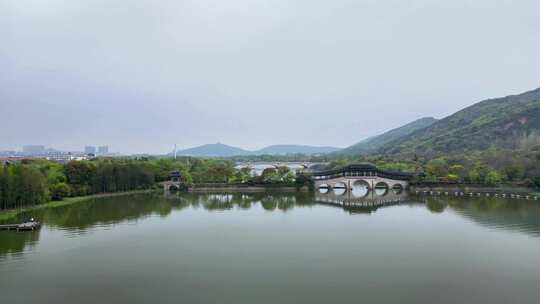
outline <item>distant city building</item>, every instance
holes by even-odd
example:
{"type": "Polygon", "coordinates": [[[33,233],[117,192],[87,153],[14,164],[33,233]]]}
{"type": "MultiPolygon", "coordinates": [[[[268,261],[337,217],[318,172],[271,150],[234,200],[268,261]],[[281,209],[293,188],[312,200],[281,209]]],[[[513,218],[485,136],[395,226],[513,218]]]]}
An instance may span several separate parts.
{"type": "Polygon", "coordinates": [[[45,151],[45,147],[42,145],[26,145],[28,146],[23,146],[23,152],[29,154],[43,154],[45,151]]]}
{"type": "Polygon", "coordinates": [[[96,154],[96,152],[97,150],[95,146],[85,146],[85,149],[84,150],[85,154],[96,154]]]}
{"type": "Polygon", "coordinates": [[[70,153],[60,152],[56,153],[49,153],[46,157],[47,160],[63,163],[68,162],[72,159],[72,157],[70,153]]]}
{"type": "Polygon", "coordinates": [[[18,152],[16,151],[0,151],[0,156],[14,156],[18,154],[18,152]]]}
{"type": "Polygon", "coordinates": [[[45,158],[45,159],[56,162],[62,163],[66,163],[72,161],[76,161],[85,160],[89,157],[85,154],[68,152],[57,152],[55,153],[49,153],[45,158]]]}
{"type": "Polygon", "coordinates": [[[108,146],[99,146],[98,149],[97,153],[101,155],[104,155],[109,153],[109,149],[108,146]]]}

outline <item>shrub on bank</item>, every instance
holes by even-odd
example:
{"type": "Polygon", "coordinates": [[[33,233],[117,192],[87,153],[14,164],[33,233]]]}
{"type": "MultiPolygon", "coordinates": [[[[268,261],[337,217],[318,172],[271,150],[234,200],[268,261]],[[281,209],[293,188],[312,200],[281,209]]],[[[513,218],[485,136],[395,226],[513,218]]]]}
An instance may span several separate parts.
{"type": "Polygon", "coordinates": [[[62,200],[62,199],[70,196],[71,194],[71,188],[68,184],[64,183],[58,183],[51,186],[50,187],[51,199],[54,200],[62,200]]]}

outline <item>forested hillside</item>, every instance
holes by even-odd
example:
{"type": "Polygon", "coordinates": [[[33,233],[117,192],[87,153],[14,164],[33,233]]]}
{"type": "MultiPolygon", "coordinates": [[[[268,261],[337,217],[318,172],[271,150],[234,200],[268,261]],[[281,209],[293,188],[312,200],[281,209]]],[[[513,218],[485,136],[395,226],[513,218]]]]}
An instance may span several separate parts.
{"type": "Polygon", "coordinates": [[[380,135],[375,136],[364,140],[356,144],[336,152],[336,154],[344,155],[365,154],[371,153],[376,151],[384,145],[395,140],[397,140],[414,132],[427,127],[431,125],[437,121],[437,119],[430,117],[425,117],[395,129],[389,131],[380,135]]]}
{"type": "Polygon", "coordinates": [[[482,150],[492,147],[508,149],[521,149],[528,145],[538,143],[538,133],[540,129],[540,88],[522,94],[509,96],[501,98],[485,100],[438,121],[427,127],[387,143],[377,149],[377,153],[392,155],[398,154],[407,155],[417,154],[422,155],[438,155],[444,153],[459,153],[474,150],[482,150]]]}

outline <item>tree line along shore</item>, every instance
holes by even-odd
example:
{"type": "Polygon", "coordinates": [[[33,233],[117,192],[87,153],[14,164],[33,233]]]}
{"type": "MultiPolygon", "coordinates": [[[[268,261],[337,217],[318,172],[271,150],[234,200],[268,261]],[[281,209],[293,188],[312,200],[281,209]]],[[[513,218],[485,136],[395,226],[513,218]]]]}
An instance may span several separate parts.
{"type": "Polygon", "coordinates": [[[195,159],[185,158],[180,160],[166,159],[98,159],[86,161],[74,161],[64,164],[57,163],[45,160],[25,160],[18,163],[0,165],[0,210],[23,208],[29,206],[39,205],[52,201],[60,201],[65,198],[86,196],[95,194],[133,191],[158,188],[158,183],[167,180],[171,172],[177,170],[181,172],[183,182],[187,185],[207,183],[221,183],[240,184],[245,183],[268,184],[279,184],[293,187],[298,180],[293,172],[286,167],[270,168],[266,170],[259,176],[252,176],[249,168],[236,169],[233,161],[221,159],[195,159]]]}
{"type": "MultiPolygon", "coordinates": [[[[168,180],[171,171],[179,170],[185,185],[210,183],[231,184],[281,185],[291,187],[300,187],[309,185],[309,181],[302,175],[298,175],[285,166],[265,169],[261,175],[253,176],[250,168],[236,168],[232,159],[211,158],[207,159],[186,157],[177,159],[167,158],[140,158],[134,159],[104,158],[85,161],[74,161],[64,164],[39,159],[25,160],[18,163],[0,165],[0,210],[14,209],[43,204],[52,201],[60,201],[66,198],[81,197],[97,194],[145,190],[157,188],[159,182],[168,180]]],[[[444,156],[426,160],[415,156],[408,160],[387,158],[383,156],[371,157],[363,156],[335,159],[326,164],[323,169],[334,169],[351,163],[368,162],[383,170],[407,172],[423,172],[421,179],[412,180],[413,183],[448,184],[472,184],[489,187],[503,185],[530,188],[532,193],[540,184],[540,153],[530,153],[523,156],[498,150],[487,150],[458,156],[444,156]]]]}

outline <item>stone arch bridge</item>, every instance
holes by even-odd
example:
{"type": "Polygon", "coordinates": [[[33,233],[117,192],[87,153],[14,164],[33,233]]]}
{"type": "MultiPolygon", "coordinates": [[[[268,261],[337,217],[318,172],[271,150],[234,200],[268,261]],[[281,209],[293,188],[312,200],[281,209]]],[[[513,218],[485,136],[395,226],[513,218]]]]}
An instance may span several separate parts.
{"type": "Polygon", "coordinates": [[[348,192],[356,186],[361,186],[367,188],[368,190],[383,189],[389,190],[392,189],[400,191],[408,188],[410,180],[416,175],[412,173],[396,172],[381,170],[372,165],[366,164],[354,164],[339,169],[309,173],[308,176],[313,180],[315,188],[319,189],[323,188],[331,190],[336,189],[345,189],[345,192],[348,192]]]}

